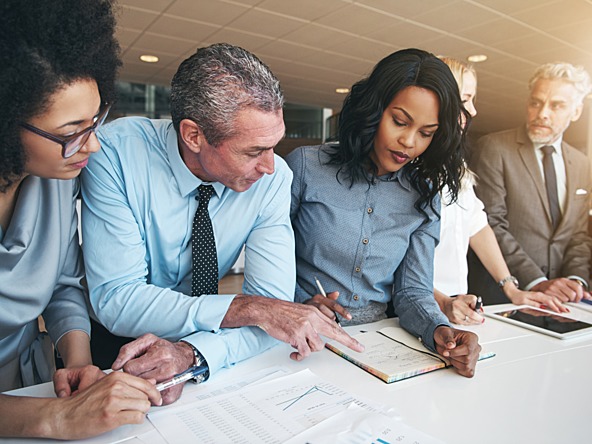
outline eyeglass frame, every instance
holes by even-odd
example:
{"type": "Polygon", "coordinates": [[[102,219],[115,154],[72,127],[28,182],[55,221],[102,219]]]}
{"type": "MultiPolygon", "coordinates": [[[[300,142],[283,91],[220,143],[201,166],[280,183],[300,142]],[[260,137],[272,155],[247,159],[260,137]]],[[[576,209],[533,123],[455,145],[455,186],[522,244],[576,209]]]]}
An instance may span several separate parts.
{"type": "Polygon", "coordinates": [[[62,146],[62,150],[61,154],[63,158],[69,158],[76,154],[87,142],[91,132],[95,132],[104,122],[111,108],[111,104],[107,103],[103,103],[94,123],[90,126],[76,133],[66,137],[57,136],[36,127],[25,122],[21,122],[19,125],[23,128],[49,140],[57,143],[62,146]],[[66,154],[66,148],[69,143],[86,134],[84,133],[88,133],[84,142],[80,143],[77,149],[71,153],[66,154]]]}

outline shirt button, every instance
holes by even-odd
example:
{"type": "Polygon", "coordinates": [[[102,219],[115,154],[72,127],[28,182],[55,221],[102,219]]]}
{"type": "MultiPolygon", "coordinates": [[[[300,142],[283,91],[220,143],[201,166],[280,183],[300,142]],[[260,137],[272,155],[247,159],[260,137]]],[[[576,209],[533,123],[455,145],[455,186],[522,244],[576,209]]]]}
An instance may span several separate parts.
{"type": "Polygon", "coordinates": [[[355,267],[355,272],[360,272],[361,270],[361,268],[359,267],[355,267]]]}
{"type": "Polygon", "coordinates": [[[359,300],[359,296],[356,294],[354,294],[353,297],[354,300],[357,301],[359,300]]]}
{"type": "Polygon", "coordinates": [[[368,214],[370,214],[374,211],[373,210],[371,207],[367,209],[368,214]]]}
{"type": "Polygon", "coordinates": [[[369,240],[366,238],[362,240],[362,243],[366,245],[367,244],[369,243],[369,240]]]}

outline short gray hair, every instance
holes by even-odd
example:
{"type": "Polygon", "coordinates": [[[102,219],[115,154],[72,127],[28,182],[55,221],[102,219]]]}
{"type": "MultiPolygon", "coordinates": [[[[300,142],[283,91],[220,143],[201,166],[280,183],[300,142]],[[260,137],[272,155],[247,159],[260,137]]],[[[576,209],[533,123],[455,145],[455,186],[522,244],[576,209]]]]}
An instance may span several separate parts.
{"type": "Polygon", "coordinates": [[[284,98],[278,80],[267,66],[253,54],[242,48],[224,43],[221,43],[198,49],[193,55],[182,62],[172,80],[171,95],[171,115],[174,126],[178,133],[181,120],[189,119],[198,124],[208,142],[215,147],[225,140],[236,135],[235,122],[237,113],[247,108],[252,108],[265,112],[277,112],[283,108],[284,98]]]}
{"type": "Polygon", "coordinates": [[[580,105],[592,89],[591,79],[587,71],[581,66],[575,66],[571,64],[562,62],[554,62],[545,64],[537,68],[529,82],[529,90],[532,90],[536,82],[541,79],[558,80],[562,80],[573,85],[576,91],[577,97],[576,104],[580,105]]]}

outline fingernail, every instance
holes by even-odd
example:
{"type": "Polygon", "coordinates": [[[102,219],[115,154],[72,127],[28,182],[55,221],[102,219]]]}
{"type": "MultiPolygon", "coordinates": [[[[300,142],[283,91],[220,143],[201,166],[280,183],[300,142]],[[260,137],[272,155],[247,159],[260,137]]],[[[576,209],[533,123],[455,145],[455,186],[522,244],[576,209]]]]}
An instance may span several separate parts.
{"type": "Polygon", "coordinates": [[[483,324],[485,322],[485,318],[483,318],[481,323],[483,324]]]}
{"type": "Polygon", "coordinates": [[[58,393],[58,397],[61,398],[66,397],[67,395],[65,390],[63,390],[58,393]]]}
{"type": "Polygon", "coordinates": [[[543,304],[542,304],[538,307],[542,309],[547,309],[547,306],[543,304]]]}

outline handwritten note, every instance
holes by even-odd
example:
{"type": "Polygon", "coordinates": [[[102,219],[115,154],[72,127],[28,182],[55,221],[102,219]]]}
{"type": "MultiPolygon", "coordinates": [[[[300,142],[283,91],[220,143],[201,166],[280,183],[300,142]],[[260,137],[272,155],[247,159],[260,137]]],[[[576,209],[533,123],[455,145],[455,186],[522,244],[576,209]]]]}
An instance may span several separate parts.
{"type": "Polygon", "coordinates": [[[439,357],[421,349],[423,346],[407,332],[400,328],[386,328],[376,332],[365,332],[354,337],[365,346],[365,351],[361,353],[350,350],[335,342],[328,342],[326,347],[370,373],[389,383],[446,367],[446,362],[439,357]],[[408,345],[410,341],[415,341],[415,347],[408,345]]]}

